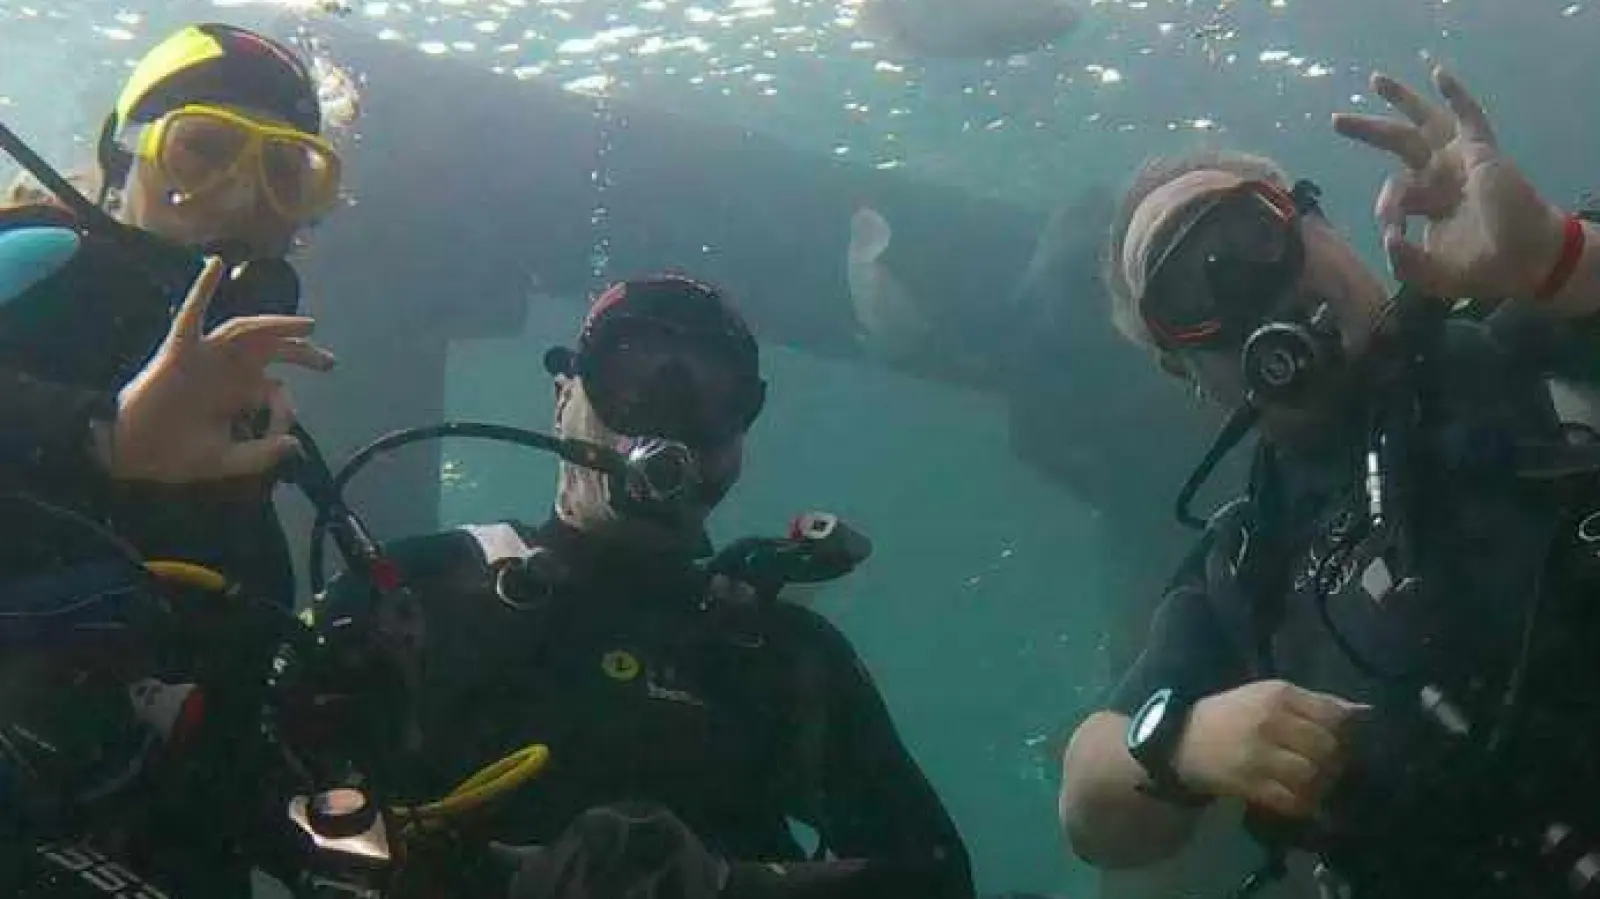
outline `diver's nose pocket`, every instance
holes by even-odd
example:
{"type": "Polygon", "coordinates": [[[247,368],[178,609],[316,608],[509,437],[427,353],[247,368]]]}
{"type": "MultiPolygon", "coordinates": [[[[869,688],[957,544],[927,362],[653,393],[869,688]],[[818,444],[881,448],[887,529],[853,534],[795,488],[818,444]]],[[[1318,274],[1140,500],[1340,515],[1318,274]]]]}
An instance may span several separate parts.
{"type": "Polygon", "coordinates": [[[680,360],[674,359],[663,366],[658,372],[652,399],[677,416],[686,416],[694,412],[696,400],[696,391],[694,377],[688,366],[680,360]]]}

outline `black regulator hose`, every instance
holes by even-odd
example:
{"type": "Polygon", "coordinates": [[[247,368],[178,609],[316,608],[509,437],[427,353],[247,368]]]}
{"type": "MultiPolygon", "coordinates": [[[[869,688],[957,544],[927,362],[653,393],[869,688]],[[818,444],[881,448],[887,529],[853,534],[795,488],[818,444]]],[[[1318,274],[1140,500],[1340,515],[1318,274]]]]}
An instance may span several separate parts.
{"type": "MultiPolygon", "coordinates": [[[[320,594],[327,587],[324,566],[324,543],[329,529],[344,506],[342,496],[347,484],[367,465],[379,456],[411,444],[444,438],[460,437],[520,445],[554,454],[569,462],[609,474],[624,475],[628,468],[626,457],[615,450],[590,442],[561,438],[520,427],[474,422],[446,422],[435,425],[404,429],[387,434],[362,447],[335,473],[331,475],[321,492],[325,494],[324,501],[312,500],[318,511],[312,528],[308,559],[309,578],[312,595],[320,594]]],[[[320,454],[302,438],[310,456],[320,461],[320,454]]]]}
{"type": "Polygon", "coordinates": [[[1196,530],[1205,530],[1209,519],[1196,516],[1192,510],[1194,499],[1222,461],[1244,438],[1255,425],[1259,418],[1259,411],[1254,405],[1246,404],[1233,411],[1219,431],[1204,457],[1187,479],[1175,500],[1174,513],[1177,521],[1184,526],[1196,530]]]}
{"type": "Polygon", "coordinates": [[[297,422],[291,432],[299,443],[301,452],[282,472],[285,479],[299,488],[315,509],[314,541],[311,546],[312,581],[314,592],[319,591],[316,574],[321,570],[323,538],[332,527],[337,546],[347,568],[366,572],[370,562],[381,557],[376,545],[359,517],[348,508],[335,484],[333,472],[312,435],[297,422]]]}
{"type": "Polygon", "coordinates": [[[108,213],[85,196],[4,123],[0,121],[0,148],[12,157],[76,215],[83,227],[113,235],[125,234],[131,229],[112,218],[108,213]]]}

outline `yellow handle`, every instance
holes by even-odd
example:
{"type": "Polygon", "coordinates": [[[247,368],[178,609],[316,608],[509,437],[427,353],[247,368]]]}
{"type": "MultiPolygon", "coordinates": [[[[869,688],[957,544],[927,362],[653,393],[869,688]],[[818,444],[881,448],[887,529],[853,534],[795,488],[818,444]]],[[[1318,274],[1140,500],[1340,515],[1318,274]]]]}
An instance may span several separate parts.
{"type": "Polygon", "coordinates": [[[542,744],[532,744],[481,769],[458,786],[443,799],[422,805],[396,809],[397,815],[427,822],[457,816],[473,810],[522,786],[541,774],[548,763],[550,753],[548,747],[542,744]]]}
{"type": "Polygon", "coordinates": [[[214,592],[223,592],[228,584],[226,577],[219,572],[201,565],[187,562],[164,560],[152,560],[144,563],[144,567],[156,578],[181,585],[214,592]]]}

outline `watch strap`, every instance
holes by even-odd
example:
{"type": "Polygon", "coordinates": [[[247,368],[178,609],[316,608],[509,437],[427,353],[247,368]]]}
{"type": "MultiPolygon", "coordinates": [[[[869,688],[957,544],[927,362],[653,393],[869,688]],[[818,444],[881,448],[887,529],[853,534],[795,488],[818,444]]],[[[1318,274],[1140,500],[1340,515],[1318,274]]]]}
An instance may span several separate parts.
{"type": "Polygon", "coordinates": [[[1137,785],[1138,791],[1151,798],[1170,804],[1190,808],[1202,808],[1213,802],[1213,797],[1191,789],[1185,786],[1170,767],[1157,765],[1153,771],[1151,766],[1147,766],[1146,771],[1149,776],[1148,780],[1137,785]]]}
{"type": "Polygon", "coordinates": [[[1129,727],[1141,727],[1140,718],[1148,714],[1158,702],[1162,705],[1162,718],[1156,725],[1156,729],[1136,746],[1130,736],[1129,745],[1130,753],[1149,778],[1138,786],[1139,792],[1161,801],[1186,807],[1199,807],[1209,804],[1212,798],[1183,784],[1174,767],[1174,758],[1188,725],[1193,706],[1190,697],[1169,689],[1156,691],[1129,727]]]}

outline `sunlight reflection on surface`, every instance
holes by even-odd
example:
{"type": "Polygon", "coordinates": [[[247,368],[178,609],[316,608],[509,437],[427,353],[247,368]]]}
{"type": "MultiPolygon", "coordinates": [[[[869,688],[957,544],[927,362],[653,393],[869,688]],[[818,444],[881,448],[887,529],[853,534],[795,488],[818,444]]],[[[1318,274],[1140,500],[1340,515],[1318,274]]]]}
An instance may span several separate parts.
{"type": "MultiPolygon", "coordinates": [[[[1303,0],[1083,0],[1084,24],[1060,44],[1030,56],[984,62],[927,64],[891,58],[858,28],[856,0],[234,0],[213,0],[214,7],[313,19],[328,15],[430,57],[455,59],[516,79],[549,79],[585,95],[605,94],[765,131],[806,149],[885,169],[895,168],[1023,202],[1036,202],[1039,189],[1097,165],[1125,164],[1129,148],[1153,135],[1230,132],[1244,106],[1219,107],[1219,98],[1250,96],[1253,107],[1275,103],[1280,125],[1344,106],[1360,95],[1374,56],[1404,57],[1454,34],[1463,0],[1406,4],[1408,18],[1358,46],[1325,29],[1328,7],[1303,0]],[[1004,183],[995,183],[996,163],[1006,167],[1004,183]]],[[[128,61],[169,22],[165,13],[142,14],[105,0],[0,2],[8,43],[27,40],[18,23],[53,21],[55,33],[110,46],[94,55],[128,61]]],[[[1339,15],[1356,21],[1379,6],[1357,0],[1340,6],[1339,15]]],[[[1583,3],[1551,7],[1552,23],[1584,13],[1583,3]]]]}

